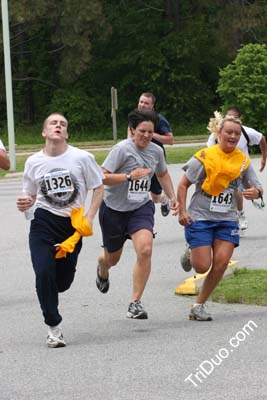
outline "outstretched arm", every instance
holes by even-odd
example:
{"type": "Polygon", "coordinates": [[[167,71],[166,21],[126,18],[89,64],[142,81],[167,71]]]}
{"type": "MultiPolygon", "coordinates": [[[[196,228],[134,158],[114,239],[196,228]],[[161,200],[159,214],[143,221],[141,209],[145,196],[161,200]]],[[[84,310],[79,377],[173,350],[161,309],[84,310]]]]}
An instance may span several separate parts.
{"type": "Polygon", "coordinates": [[[104,191],[104,185],[102,185],[98,187],[94,189],[93,188],[93,193],[90,206],[88,211],[86,215],[88,221],[91,226],[92,224],[92,222],[100,206],[103,199],[104,191]]]}

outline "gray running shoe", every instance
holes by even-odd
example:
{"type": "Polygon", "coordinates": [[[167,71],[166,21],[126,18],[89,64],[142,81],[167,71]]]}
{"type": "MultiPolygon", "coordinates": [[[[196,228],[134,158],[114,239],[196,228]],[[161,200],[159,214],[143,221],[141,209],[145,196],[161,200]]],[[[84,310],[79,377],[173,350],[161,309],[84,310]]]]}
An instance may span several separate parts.
{"type": "Polygon", "coordinates": [[[100,276],[99,271],[99,266],[97,266],[97,270],[96,285],[100,292],[103,293],[107,293],[109,289],[110,284],[109,281],[109,277],[105,279],[100,276]]]}
{"type": "Polygon", "coordinates": [[[46,343],[49,348],[54,348],[65,347],[66,345],[66,343],[63,338],[63,335],[59,326],[54,326],[56,327],[49,327],[48,330],[48,334],[46,343]]]}
{"type": "Polygon", "coordinates": [[[170,212],[170,199],[168,198],[167,197],[166,204],[161,204],[161,212],[162,216],[167,217],[170,212]]]}
{"type": "Polygon", "coordinates": [[[136,300],[136,301],[130,303],[129,308],[128,306],[127,318],[140,319],[147,319],[148,317],[148,315],[143,306],[140,300],[136,300]]]}
{"type": "Polygon", "coordinates": [[[186,247],[184,253],[181,255],[180,260],[181,265],[184,270],[184,271],[189,272],[192,268],[191,262],[190,259],[190,252],[191,252],[188,244],[186,244],[186,247]]]}
{"type": "Polygon", "coordinates": [[[199,304],[192,306],[192,307],[190,311],[189,318],[190,320],[205,321],[211,321],[212,319],[211,315],[210,314],[206,312],[204,304],[199,304]]]}

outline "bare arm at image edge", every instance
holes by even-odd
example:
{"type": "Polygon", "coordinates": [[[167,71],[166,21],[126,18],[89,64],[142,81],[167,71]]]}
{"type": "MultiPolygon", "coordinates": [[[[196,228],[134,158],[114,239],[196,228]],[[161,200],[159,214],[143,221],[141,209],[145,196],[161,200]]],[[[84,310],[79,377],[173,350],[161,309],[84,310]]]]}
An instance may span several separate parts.
{"type": "Polygon", "coordinates": [[[10,167],[10,161],[8,156],[6,152],[5,151],[5,150],[0,149],[0,168],[5,169],[3,170],[8,170],[10,167]]]}
{"type": "Polygon", "coordinates": [[[262,157],[261,158],[261,164],[260,171],[261,173],[264,169],[266,164],[266,160],[267,154],[266,155],[267,149],[266,140],[264,136],[262,136],[262,138],[259,144],[260,145],[262,157]]]}

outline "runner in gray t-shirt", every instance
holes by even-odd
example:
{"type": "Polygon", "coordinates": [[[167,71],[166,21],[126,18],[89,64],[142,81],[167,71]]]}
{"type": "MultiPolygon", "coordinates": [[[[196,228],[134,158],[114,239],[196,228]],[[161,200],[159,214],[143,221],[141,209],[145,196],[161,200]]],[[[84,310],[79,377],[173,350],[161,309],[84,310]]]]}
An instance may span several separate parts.
{"type": "MultiPolygon", "coordinates": [[[[144,148],[137,147],[132,139],[126,139],[114,146],[102,166],[111,173],[118,173],[129,174],[137,168],[145,168],[160,174],[164,173],[167,169],[163,151],[160,147],[151,142],[144,148]]],[[[133,186],[126,181],[119,185],[112,185],[106,186],[104,198],[106,205],[111,208],[120,211],[130,211],[139,208],[150,200],[149,192],[150,184],[153,173],[150,172],[140,180],[139,184],[148,189],[143,190],[141,194],[137,193],[136,192],[132,199],[129,192],[132,186],[134,188],[137,184],[137,180],[133,186]]]]}
{"type": "Polygon", "coordinates": [[[195,190],[190,201],[188,212],[194,220],[223,221],[238,221],[237,208],[237,193],[240,182],[245,188],[249,187],[249,182],[253,182],[256,187],[260,186],[256,173],[251,165],[235,180],[231,182],[228,187],[230,192],[232,193],[230,207],[227,212],[211,211],[211,203],[215,203],[213,196],[206,194],[201,188],[202,185],[206,176],[204,166],[199,160],[194,157],[192,157],[183,168],[186,176],[191,183],[195,185],[195,190]]]}
{"type": "Polygon", "coordinates": [[[182,267],[188,272],[193,267],[197,273],[208,273],[195,303],[191,309],[189,319],[207,321],[212,320],[211,315],[205,311],[204,304],[221,279],[229,263],[235,247],[239,245],[239,229],[237,219],[237,189],[241,182],[245,188],[242,193],[245,198],[251,200],[261,197],[263,191],[247,156],[236,147],[241,135],[241,121],[234,116],[226,116],[215,124],[220,139],[217,145],[199,151],[184,167],[185,173],[180,182],[178,188],[179,214],[179,223],[185,227],[185,235],[188,245],[185,253],[181,258],[182,267]],[[195,183],[195,190],[190,202],[188,210],[186,208],[186,201],[188,188],[195,183]]]}
{"type": "Polygon", "coordinates": [[[137,258],[134,268],[132,297],[126,317],[145,320],[148,316],[141,302],[141,297],[145,288],[151,269],[151,262],[155,206],[149,195],[151,177],[156,173],[161,185],[169,198],[174,215],[178,214],[178,205],[171,180],[164,157],[163,150],[158,146],[151,142],[157,118],[155,111],[137,110],[129,113],[129,125],[132,132],[132,137],[121,142],[113,147],[102,166],[105,177],[104,181],[105,189],[104,199],[99,211],[99,219],[102,230],[104,253],[99,256],[98,261],[96,284],[101,293],[106,293],[109,289],[109,269],[120,261],[124,243],[127,238],[131,238],[136,252],[137,258]]]}

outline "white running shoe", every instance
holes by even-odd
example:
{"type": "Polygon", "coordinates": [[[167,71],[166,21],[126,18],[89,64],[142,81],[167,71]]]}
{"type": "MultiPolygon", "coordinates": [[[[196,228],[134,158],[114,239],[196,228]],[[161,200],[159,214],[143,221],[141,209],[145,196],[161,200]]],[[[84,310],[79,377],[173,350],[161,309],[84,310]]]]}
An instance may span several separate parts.
{"type": "Polygon", "coordinates": [[[135,300],[129,304],[127,315],[127,318],[140,319],[147,319],[148,317],[148,315],[144,308],[144,307],[141,301],[139,300],[135,300]]]}
{"type": "Polygon", "coordinates": [[[238,215],[239,215],[239,229],[242,231],[244,231],[248,229],[248,221],[243,210],[241,211],[240,211],[238,215]]]}
{"type": "Polygon", "coordinates": [[[189,318],[190,320],[205,321],[211,321],[212,319],[212,315],[206,312],[204,304],[196,304],[194,305],[193,305],[190,311],[189,318]]]}
{"type": "Polygon", "coordinates": [[[62,335],[60,324],[59,325],[52,327],[49,326],[48,331],[47,342],[47,346],[50,348],[66,347],[66,343],[63,338],[63,333],[62,335]]]}
{"type": "Polygon", "coordinates": [[[186,247],[183,254],[181,255],[180,260],[181,265],[185,272],[187,272],[191,271],[192,267],[190,259],[190,254],[191,252],[188,243],[186,243],[186,247]]]}

